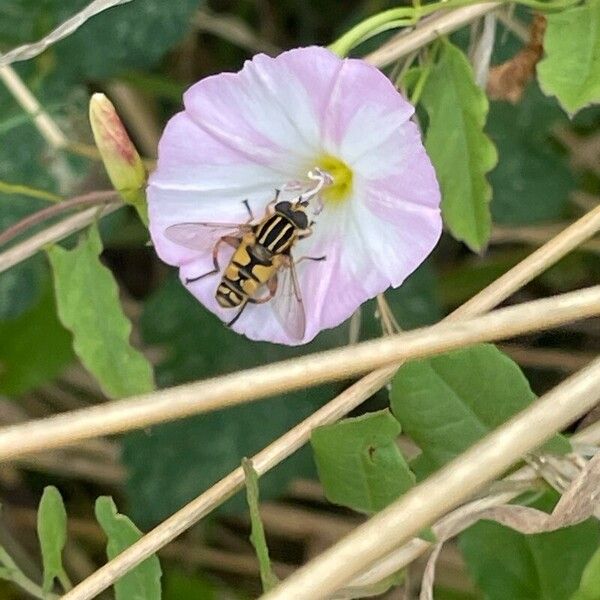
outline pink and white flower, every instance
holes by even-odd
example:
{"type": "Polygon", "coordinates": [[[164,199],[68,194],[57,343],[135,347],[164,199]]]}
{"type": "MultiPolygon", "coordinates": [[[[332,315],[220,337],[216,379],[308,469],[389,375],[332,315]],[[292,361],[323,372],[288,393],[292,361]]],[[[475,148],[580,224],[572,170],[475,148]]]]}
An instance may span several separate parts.
{"type": "MultiPolygon", "coordinates": [[[[165,236],[165,230],[174,224],[196,222],[246,222],[248,212],[242,201],[247,199],[254,215],[263,216],[276,191],[292,181],[305,181],[309,171],[317,166],[334,180],[321,194],[322,209],[316,217],[313,234],[295,244],[294,256],[327,256],[323,262],[303,261],[296,267],[306,315],[306,327],[302,340],[292,338],[276,319],[270,302],[248,306],[232,328],[252,339],[289,344],[306,343],[322,330],[344,322],[361,304],[391,286],[398,287],[430,253],[441,235],[440,194],[433,167],[424,149],[417,126],[410,119],[414,110],[380,71],[358,59],[342,59],[322,47],[308,47],[285,52],[275,58],[257,54],[240,72],[212,75],[192,86],[184,95],[185,109],[170,120],[160,141],[158,163],[148,188],[150,231],[157,252],[164,262],[179,267],[182,282],[213,269],[211,246],[201,250],[182,247],[165,236]]],[[[218,305],[214,296],[220,279],[218,275],[186,284],[192,294],[226,323],[234,314],[218,305]]],[[[234,249],[222,243],[218,258],[222,268],[227,264],[234,249]]]]}

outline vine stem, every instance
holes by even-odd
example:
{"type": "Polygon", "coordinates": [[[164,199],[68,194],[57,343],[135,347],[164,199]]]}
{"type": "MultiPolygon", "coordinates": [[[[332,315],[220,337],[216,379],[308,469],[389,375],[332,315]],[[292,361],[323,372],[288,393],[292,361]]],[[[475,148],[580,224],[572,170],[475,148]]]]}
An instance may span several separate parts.
{"type": "MultiPolygon", "coordinates": [[[[233,471],[152,530],[134,544],[69,591],[62,600],[89,600],[107,588],[131,569],[174,539],[232,496],[242,488],[244,480],[243,470],[239,467],[233,471]]],[[[600,229],[600,206],[584,216],[536,251],[464,305],[463,314],[473,316],[489,310],[503,301],[595,233],[600,229]]],[[[348,388],[341,394],[251,458],[258,475],[263,475],[301,448],[310,438],[311,431],[316,427],[334,422],[343,417],[386,384],[396,371],[398,364],[369,374],[348,388]]],[[[459,318],[462,314],[454,312],[452,318],[459,318]]]]}
{"type": "Polygon", "coordinates": [[[113,202],[119,200],[119,193],[113,190],[99,191],[92,192],[60,202],[36,212],[26,217],[0,233],[0,247],[19,235],[28,229],[63,212],[91,205],[95,205],[113,202]]]}
{"type": "Polygon", "coordinates": [[[533,450],[554,434],[595,406],[600,400],[600,357],[571,377],[420,484],[410,490],[394,503],[373,517],[315,559],[294,573],[273,591],[262,596],[263,600],[317,600],[326,598],[362,571],[385,556],[397,546],[406,542],[424,528],[477,492],[481,487],[501,474],[523,455],[533,450]]]}
{"type": "Polygon", "coordinates": [[[384,365],[387,379],[396,370],[398,362],[430,356],[478,342],[498,340],[529,332],[543,330],[575,320],[600,315],[600,284],[593,287],[497,310],[486,315],[454,322],[447,322],[354,345],[279,362],[211,379],[157,391],[153,393],[88,407],[0,429],[0,460],[59,447],[93,437],[141,428],[187,416],[233,406],[291,390],[305,389],[326,382],[346,379],[384,365]]]}
{"type": "Polygon", "coordinates": [[[387,66],[399,59],[417,50],[440,37],[456,30],[466,24],[478,19],[502,6],[503,2],[487,2],[463,7],[433,15],[423,20],[412,31],[404,31],[395,36],[376,50],[366,55],[363,59],[371,64],[380,68],[387,66]]]}
{"type": "MultiPolygon", "coordinates": [[[[458,9],[462,7],[473,8],[481,6],[481,2],[477,0],[441,0],[424,4],[416,3],[413,7],[408,6],[389,9],[374,15],[360,22],[339,38],[329,46],[330,50],[343,57],[347,55],[353,48],[362,43],[374,35],[392,28],[408,26],[418,22],[422,18],[437,12],[452,9],[458,9]]],[[[562,10],[578,4],[580,0],[556,0],[551,2],[536,0],[513,0],[513,4],[520,4],[541,11],[562,10]]],[[[511,4],[506,0],[500,2],[488,2],[492,10],[506,4],[511,4]]],[[[443,34],[439,31],[436,38],[443,34]]]]}
{"type": "Polygon", "coordinates": [[[0,273],[36,254],[40,249],[49,244],[57,242],[86,227],[96,219],[111,213],[125,205],[121,202],[89,208],[56,223],[25,240],[0,254],[0,273]]]}

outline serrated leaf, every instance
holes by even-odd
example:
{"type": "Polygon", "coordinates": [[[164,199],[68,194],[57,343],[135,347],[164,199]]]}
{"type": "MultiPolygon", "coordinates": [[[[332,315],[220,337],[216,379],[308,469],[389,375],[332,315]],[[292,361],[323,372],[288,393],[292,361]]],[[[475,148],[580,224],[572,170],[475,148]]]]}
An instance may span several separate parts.
{"type": "Polygon", "coordinates": [[[593,554],[584,568],[579,586],[575,593],[572,595],[571,600],[600,600],[600,547],[593,554]]]}
{"type": "Polygon", "coordinates": [[[68,581],[62,562],[62,554],[67,538],[67,516],[65,508],[60,492],[53,486],[47,486],[44,490],[38,509],[37,520],[37,532],[41,550],[43,566],[43,588],[44,592],[50,592],[56,578],[62,583],[68,581]]]}
{"type": "MultiPolygon", "coordinates": [[[[333,397],[340,388],[335,385],[327,385],[181,420],[125,435],[123,457],[128,473],[127,496],[132,516],[145,527],[165,518],[237,467],[244,456],[252,456],[333,397]]],[[[164,359],[157,367],[157,378],[161,386],[170,386],[189,381],[211,377],[344,344],[348,339],[347,325],[324,332],[313,342],[301,348],[285,347],[268,343],[252,342],[227,328],[192,297],[174,275],[147,300],[140,324],[145,344],[162,347],[164,359]]],[[[278,497],[293,478],[316,476],[309,449],[305,447],[288,459],[284,468],[273,470],[261,478],[261,497],[266,500],[278,497]]],[[[228,512],[240,512],[246,509],[245,499],[240,492],[220,510],[228,512]]]]}
{"type": "Polygon", "coordinates": [[[566,111],[572,114],[593,103],[600,102],[600,0],[588,0],[579,6],[556,13],[547,15],[548,24],[544,39],[545,58],[538,64],[537,71],[541,89],[548,95],[555,95],[566,111]]]}
{"type": "MultiPolygon", "coordinates": [[[[404,432],[418,444],[423,451],[414,467],[421,477],[442,466],[457,456],[492,430],[529,405],[536,397],[517,364],[491,344],[481,344],[424,360],[412,361],[402,366],[398,371],[392,383],[391,404],[393,413],[399,421],[404,432]]],[[[544,451],[564,453],[571,447],[565,438],[557,435],[544,445],[544,451]]]]}
{"type": "Polygon", "coordinates": [[[382,509],[414,485],[415,479],[400,451],[396,442],[401,430],[400,425],[387,409],[354,418],[345,419],[335,424],[316,428],[311,435],[311,443],[320,480],[329,501],[366,513],[372,513],[382,509]]]}
{"type": "MultiPolygon", "coordinates": [[[[128,517],[118,512],[112,497],[104,496],[96,499],[95,512],[96,518],[108,539],[106,553],[110,561],[142,537],[142,533],[128,517]]],[[[161,586],[160,582],[162,573],[158,557],[152,555],[122,577],[114,584],[115,600],[161,600],[161,586]]]]}
{"type": "Polygon", "coordinates": [[[61,321],[73,334],[74,350],[88,370],[94,375],[107,395],[114,398],[123,397],[151,391],[154,387],[153,382],[152,367],[142,354],[130,345],[131,323],[123,313],[118,297],[118,287],[110,271],[99,260],[102,244],[97,227],[93,224],[75,249],[68,251],[59,246],[50,247],[47,251],[53,271],[58,311],[61,321]]]}
{"type": "Polygon", "coordinates": [[[48,281],[38,305],[13,321],[0,322],[0,372],[0,392],[9,396],[21,395],[59,374],[73,358],[71,335],[60,323],[56,314],[56,308],[53,291],[48,281]]]}
{"type": "Polygon", "coordinates": [[[259,563],[260,575],[264,594],[265,593],[276,587],[279,581],[272,569],[267,543],[259,509],[259,498],[258,475],[254,469],[251,461],[243,458],[242,465],[244,471],[246,486],[246,494],[249,510],[251,522],[251,529],[250,540],[255,550],[259,563]]]}
{"type": "MultiPolygon", "coordinates": [[[[544,534],[525,535],[492,522],[479,522],[460,535],[459,546],[467,563],[468,569],[487,600],[565,600],[575,591],[585,565],[600,542],[600,526],[594,518],[577,525],[544,534]]],[[[536,507],[549,512],[552,505],[550,494],[536,502],[536,507]]]]}
{"type": "Polygon", "coordinates": [[[454,237],[466,243],[472,250],[480,251],[487,243],[491,230],[490,202],[491,188],[485,176],[495,165],[497,158],[495,147],[483,130],[488,110],[488,102],[484,93],[475,83],[472,69],[463,52],[447,41],[441,41],[439,49],[439,56],[426,81],[421,98],[429,117],[425,145],[435,168],[442,192],[442,214],[445,223],[454,237]]]}

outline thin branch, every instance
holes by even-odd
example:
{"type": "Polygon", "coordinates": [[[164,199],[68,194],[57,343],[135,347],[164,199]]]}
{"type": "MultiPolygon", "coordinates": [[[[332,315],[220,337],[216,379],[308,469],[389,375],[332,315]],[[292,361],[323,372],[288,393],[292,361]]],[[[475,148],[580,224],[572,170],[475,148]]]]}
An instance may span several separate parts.
{"type": "Polygon", "coordinates": [[[500,349],[507,354],[522,366],[543,369],[550,369],[568,373],[576,371],[582,368],[588,364],[595,358],[597,353],[579,351],[529,347],[512,344],[501,344],[500,349]]]}
{"type": "MultiPolygon", "coordinates": [[[[521,242],[538,246],[545,243],[563,229],[565,225],[557,224],[548,224],[550,225],[534,226],[506,227],[502,226],[495,226],[492,231],[491,240],[491,244],[512,243],[517,243],[521,242]]],[[[600,240],[593,239],[586,242],[580,246],[580,250],[585,250],[593,253],[600,254],[600,240]]]]}
{"type": "MultiPolygon", "coordinates": [[[[108,587],[135,566],[196,523],[242,488],[244,481],[242,468],[237,468],[170,517],[117,557],[109,562],[73,589],[65,600],[89,600],[108,587]]],[[[600,207],[584,216],[543,247],[539,249],[469,301],[463,313],[467,316],[477,315],[496,306],[595,233],[600,229],[600,207]]],[[[290,456],[310,439],[311,432],[315,427],[335,422],[347,414],[387,383],[396,371],[395,367],[376,371],[366,376],[279,438],[252,458],[253,465],[261,476],[290,456]]]]}
{"type": "Polygon", "coordinates": [[[388,42],[364,57],[366,61],[378,67],[386,66],[442,36],[452,32],[466,24],[478,19],[502,6],[502,2],[490,2],[463,7],[442,13],[438,13],[421,21],[413,30],[406,30],[395,36],[388,42]]]}
{"type": "Polygon", "coordinates": [[[600,285],[590,288],[501,309],[484,316],[453,323],[442,323],[425,328],[337,349],[292,359],[207,380],[158,391],[153,393],[68,412],[0,429],[0,460],[67,445],[92,437],[112,434],[240,404],[290,390],[304,389],[326,382],[346,379],[384,365],[396,370],[398,362],[429,356],[477,342],[497,340],[532,331],[544,330],[563,323],[600,314],[600,285]]]}
{"type": "Polygon", "coordinates": [[[274,590],[261,597],[265,600],[315,600],[324,599],[348,583],[366,567],[374,563],[477,492],[484,484],[493,480],[524,455],[537,447],[556,432],[561,430],[593,407],[600,399],[600,358],[567,380],[479,442],[393,503],[318,557],[297,571],[274,590]]]}
{"type": "Polygon", "coordinates": [[[119,199],[119,193],[113,190],[107,191],[99,191],[93,192],[54,204],[30,215],[21,220],[0,233],[0,247],[30,228],[61,213],[77,208],[114,202],[119,199]]]}
{"type": "Polygon", "coordinates": [[[582,243],[590,238],[600,230],[600,205],[561,232],[546,244],[539,248],[509,271],[497,279],[480,293],[454,311],[450,317],[456,318],[485,312],[498,305],[508,297],[521,288],[582,243]]]}
{"type": "Polygon", "coordinates": [[[98,14],[112,7],[130,2],[132,0],[94,0],[83,9],[57,27],[37,42],[20,46],[8,52],[0,57],[0,67],[6,66],[18,61],[23,61],[36,57],[49,47],[59,41],[72,34],[88,20],[98,14]]]}
{"type": "Polygon", "coordinates": [[[71,216],[47,228],[0,254],[0,273],[25,260],[34,255],[46,245],[57,242],[86,227],[96,219],[111,213],[125,205],[120,202],[100,207],[93,207],[71,216]]]}
{"type": "Polygon", "coordinates": [[[271,55],[275,55],[281,52],[281,49],[267,40],[262,38],[251,29],[243,19],[227,14],[218,14],[204,8],[198,11],[194,20],[194,24],[198,30],[210,33],[222,38],[229,42],[253,53],[262,52],[271,55]]]}
{"type": "MultiPolygon", "coordinates": [[[[10,66],[0,66],[0,78],[25,112],[31,117],[39,132],[50,146],[55,149],[62,149],[67,146],[68,140],[62,131],[53,119],[43,109],[38,101],[15,71],[10,66]]],[[[0,55],[0,65],[5,64],[6,55],[4,56],[0,55]]]]}

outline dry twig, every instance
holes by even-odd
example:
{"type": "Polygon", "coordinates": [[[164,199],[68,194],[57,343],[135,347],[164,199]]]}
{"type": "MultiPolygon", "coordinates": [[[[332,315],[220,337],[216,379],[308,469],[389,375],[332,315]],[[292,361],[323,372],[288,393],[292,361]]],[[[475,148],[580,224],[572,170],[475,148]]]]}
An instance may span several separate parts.
{"type": "Polygon", "coordinates": [[[114,401],[0,429],[0,460],[59,447],[92,437],[111,434],[164,422],[191,415],[231,406],[290,390],[303,389],[330,381],[346,379],[369,370],[386,365],[386,381],[391,377],[399,361],[426,357],[473,343],[507,338],[522,333],[545,329],[570,321],[600,314],[600,285],[588,289],[501,309],[483,316],[454,323],[448,322],[409,332],[255,368],[208,380],[157,391],[143,396],[114,401]]]}

